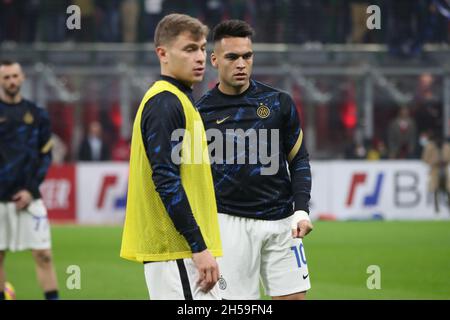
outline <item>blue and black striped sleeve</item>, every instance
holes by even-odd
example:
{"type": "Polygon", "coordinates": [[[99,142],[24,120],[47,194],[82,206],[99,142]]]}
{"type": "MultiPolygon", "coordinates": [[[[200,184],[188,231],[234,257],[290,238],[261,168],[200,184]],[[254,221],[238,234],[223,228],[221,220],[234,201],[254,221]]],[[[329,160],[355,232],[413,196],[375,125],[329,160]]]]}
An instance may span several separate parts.
{"type": "Polygon", "coordinates": [[[142,137],[148,158],[153,171],[152,178],[158,192],[165,207],[176,229],[187,241],[193,253],[200,252],[207,248],[199,227],[194,217],[186,194],[181,182],[180,169],[179,164],[172,162],[172,150],[182,141],[172,141],[172,133],[178,129],[185,129],[185,118],[182,105],[178,98],[171,92],[165,91],[156,95],[147,101],[142,112],[141,123],[141,127],[142,137]]]}
{"type": "Polygon", "coordinates": [[[294,102],[288,94],[282,93],[280,97],[280,101],[283,114],[284,124],[282,135],[283,135],[284,150],[286,151],[289,165],[289,169],[291,177],[292,190],[295,206],[295,210],[303,210],[309,213],[309,205],[311,190],[311,170],[309,160],[309,155],[305,145],[299,116],[294,102]]]}
{"type": "Polygon", "coordinates": [[[51,126],[49,116],[47,112],[43,109],[39,108],[38,111],[38,117],[39,121],[36,129],[37,131],[38,149],[34,155],[36,158],[36,169],[30,177],[26,189],[30,191],[34,195],[32,196],[36,198],[40,196],[38,189],[44,180],[52,161],[52,153],[51,126]]]}

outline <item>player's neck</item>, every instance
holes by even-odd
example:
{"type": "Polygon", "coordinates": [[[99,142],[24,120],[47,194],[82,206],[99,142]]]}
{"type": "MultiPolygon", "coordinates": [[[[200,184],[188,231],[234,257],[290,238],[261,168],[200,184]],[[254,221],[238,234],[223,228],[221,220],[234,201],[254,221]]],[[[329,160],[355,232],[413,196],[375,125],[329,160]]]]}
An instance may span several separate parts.
{"type": "Polygon", "coordinates": [[[219,91],[227,95],[239,95],[246,91],[249,87],[250,86],[250,82],[247,82],[244,86],[240,86],[236,87],[230,86],[225,85],[224,82],[220,82],[218,86],[219,91]]]}
{"type": "Polygon", "coordinates": [[[7,94],[0,94],[0,99],[4,102],[8,104],[17,104],[21,102],[22,101],[22,97],[20,93],[17,94],[13,96],[11,96],[7,94]]]}
{"type": "Polygon", "coordinates": [[[161,71],[161,75],[164,76],[170,77],[176,80],[181,83],[182,83],[186,86],[190,88],[192,88],[193,84],[182,80],[177,77],[177,76],[173,74],[169,71],[162,68],[161,71]]]}

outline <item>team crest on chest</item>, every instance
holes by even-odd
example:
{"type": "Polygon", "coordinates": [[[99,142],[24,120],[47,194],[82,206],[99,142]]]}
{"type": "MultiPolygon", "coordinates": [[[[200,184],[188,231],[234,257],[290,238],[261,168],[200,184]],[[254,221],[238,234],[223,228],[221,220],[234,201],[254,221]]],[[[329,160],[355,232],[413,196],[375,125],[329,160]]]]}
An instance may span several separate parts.
{"type": "Polygon", "coordinates": [[[269,107],[262,103],[260,103],[258,108],[257,110],[257,114],[260,118],[264,119],[270,116],[270,111],[269,107]]]}
{"type": "Polygon", "coordinates": [[[28,125],[32,124],[34,122],[34,118],[32,114],[30,112],[26,112],[23,118],[24,123],[28,125]]]}

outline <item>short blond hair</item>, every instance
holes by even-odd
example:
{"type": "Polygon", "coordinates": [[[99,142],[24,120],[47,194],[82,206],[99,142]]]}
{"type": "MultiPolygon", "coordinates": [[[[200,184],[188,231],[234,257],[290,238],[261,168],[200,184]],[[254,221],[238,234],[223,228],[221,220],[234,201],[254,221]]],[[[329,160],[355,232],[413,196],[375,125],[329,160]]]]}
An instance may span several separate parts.
{"type": "Polygon", "coordinates": [[[197,19],[185,14],[178,14],[170,14],[165,16],[158,24],[155,31],[154,40],[155,47],[168,44],[176,38],[180,34],[187,31],[191,33],[195,40],[198,40],[202,37],[207,37],[209,30],[209,28],[197,19]]]}

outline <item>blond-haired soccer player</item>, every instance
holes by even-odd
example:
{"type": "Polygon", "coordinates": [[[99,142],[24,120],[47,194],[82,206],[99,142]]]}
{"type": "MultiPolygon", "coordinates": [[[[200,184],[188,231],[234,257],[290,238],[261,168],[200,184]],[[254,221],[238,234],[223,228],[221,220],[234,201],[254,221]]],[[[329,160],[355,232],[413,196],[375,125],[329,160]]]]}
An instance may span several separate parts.
{"type": "Polygon", "coordinates": [[[184,130],[185,134],[182,138],[181,151],[183,159],[194,159],[194,145],[186,142],[184,137],[194,136],[194,131],[200,131],[202,151],[207,148],[206,137],[201,118],[194,106],[191,86],[203,80],[206,57],[206,37],[209,29],[198,20],[189,16],[180,14],[171,14],[164,17],[159,23],[155,32],[155,45],[161,68],[161,76],[146,93],[137,112],[133,128],[127,205],[121,252],[121,257],[143,263],[146,281],[151,299],[219,299],[217,284],[219,273],[218,265],[215,257],[222,255],[217,210],[212,177],[209,161],[204,161],[200,163],[176,162],[173,156],[179,141],[173,141],[172,135],[175,131],[184,130]]]}

